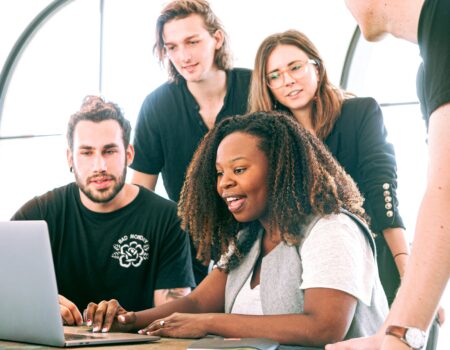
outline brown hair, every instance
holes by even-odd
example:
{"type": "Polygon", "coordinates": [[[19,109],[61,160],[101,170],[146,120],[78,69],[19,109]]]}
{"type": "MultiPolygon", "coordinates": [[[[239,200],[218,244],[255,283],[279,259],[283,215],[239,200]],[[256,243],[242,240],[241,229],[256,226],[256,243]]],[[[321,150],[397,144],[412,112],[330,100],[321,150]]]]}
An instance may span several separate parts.
{"type": "MultiPolygon", "coordinates": [[[[214,62],[220,70],[229,70],[232,65],[231,52],[229,46],[229,40],[227,35],[221,22],[212,10],[209,4],[206,0],[175,0],[165,6],[157,20],[156,27],[156,41],[153,50],[162,65],[164,65],[166,59],[163,35],[164,25],[168,22],[175,19],[182,19],[194,14],[200,15],[203,18],[205,27],[212,37],[218,30],[222,31],[224,38],[223,44],[220,49],[216,51],[214,62]]],[[[174,65],[168,60],[168,68],[169,79],[176,81],[180,76],[174,65]]]]}
{"type": "Polygon", "coordinates": [[[89,95],[84,98],[79,111],[74,114],[70,117],[66,136],[70,150],[73,150],[73,135],[77,124],[81,121],[91,121],[97,123],[107,120],[116,120],[122,129],[122,136],[125,149],[127,148],[130,142],[131,127],[130,123],[124,116],[118,105],[111,102],[106,102],[102,97],[89,95]]]}
{"type": "Polygon", "coordinates": [[[259,227],[259,222],[247,223],[237,222],[216,190],[217,174],[215,166],[217,150],[221,142],[226,136],[235,132],[243,132],[259,138],[259,147],[267,157],[269,162],[268,189],[268,214],[270,227],[279,229],[282,240],[291,243],[298,243],[302,237],[302,229],[312,215],[324,215],[338,212],[343,208],[363,218],[364,217],[363,200],[354,182],[327,150],[321,141],[307,131],[291,116],[278,112],[257,112],[246,115],[227,118],[208,132],[198,148],[188,169],[178,206],[178,213],[182,220],[182,227],[189,231],[197,248],[197,258],[203,261],[215,260],[226,252],[230,246],[234,246],[228,266],[230,269],[238,265],[241,257],[249,250],[254,241],[254,236],[249,235],[247,240],[237,242],[237,232],[246,227],[253,232],[252,227],[259,227]]]}
{"type": "Polygon", "coordinates": [[[266,64],[270,55],[277,46],[282,45],[289,45],[294,46],[302,50],[308,57],[316,62],[319,78],[318,86],[313,104],[312,113],[312,124],[316,134],[322,140],[328,136],[332,129],[336,120],[339,116],[344,98],[352,96],[351,95],[332,85],[329,81],[325,67],[317,49],[311,41],[301,32],[294,30],[289,30],[284,32],[271,35],[262,42],[258,50],[256,55],[249,97],[248,112],[265,111],[280,109],[286,112],[290,113],[289,109],[284,106],[277,108],[278,103],[267,86],[266,77],[266,64]]]}

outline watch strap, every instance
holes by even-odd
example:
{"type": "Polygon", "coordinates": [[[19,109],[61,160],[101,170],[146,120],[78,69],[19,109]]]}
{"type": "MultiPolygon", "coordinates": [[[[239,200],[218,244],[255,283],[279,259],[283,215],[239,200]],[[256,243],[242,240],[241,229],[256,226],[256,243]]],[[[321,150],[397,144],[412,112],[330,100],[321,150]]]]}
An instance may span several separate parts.
{"type": "Polygon", "coordinates": [[[405,342],[406,342],[405,336],[406,334],[407,328],[405,327],[393,325],[391,325],[386,328],[385,334],[394,336],[405,342]]]}

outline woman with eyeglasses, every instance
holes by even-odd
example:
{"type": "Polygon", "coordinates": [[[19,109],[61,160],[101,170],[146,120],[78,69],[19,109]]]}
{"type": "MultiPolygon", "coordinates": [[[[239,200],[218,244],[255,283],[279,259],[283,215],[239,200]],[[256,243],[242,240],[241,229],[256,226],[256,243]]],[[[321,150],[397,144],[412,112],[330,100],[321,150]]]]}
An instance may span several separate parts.
{"type": "Polygon", "coordinates": [[[249,103],[249,112],[279,110],[293,115],[298,122],[324,142],[335,157],[356,182],[365,199],[364,207],[371,220],[371,230],[378,234],[376,241],[381,280],[390,304],[393,300],[408,260],[409,249],[405,236],[404,226],[398,210],[398,203],[396,195],[397,182],[396,161],[393,146],[386,141],[387,134],[383,121],[382,111],[374,98],[358,98],[332,85],[328,79],[326,69],[318,51],[314,45],[303,33],[293,30],[271,35],[264,40],[257,51],[252,79],[249,103]]]}

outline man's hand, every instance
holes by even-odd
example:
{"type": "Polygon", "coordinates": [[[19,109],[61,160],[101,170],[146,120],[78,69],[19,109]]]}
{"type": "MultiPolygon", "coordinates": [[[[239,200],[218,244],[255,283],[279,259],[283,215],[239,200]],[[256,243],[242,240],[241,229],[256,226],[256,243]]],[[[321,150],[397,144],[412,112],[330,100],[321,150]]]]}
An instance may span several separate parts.
{"type": "Polygon", "coordinates": [[[60,313],[63,321],[63,324],[68,325],[74,325],[81,326],[83,321],[82,316],[76,305],[72,302],[63,296],[59,294],[60,313]]]}
{"type": "Polygon", "coordinates": [[[87,325],[93,327],[93,332],[124,331],[131,331],[134,327],[135,318],[134,312],[128,312],[121,306],[117,300],[113,299],[109,301],[102,301],[98,304],[90,302],[84,313],[84,317],[87,322],[87,325]],[[118,322],[117,317],[120,315],[127,315],[127,318],[122,322],[118,322]]]}

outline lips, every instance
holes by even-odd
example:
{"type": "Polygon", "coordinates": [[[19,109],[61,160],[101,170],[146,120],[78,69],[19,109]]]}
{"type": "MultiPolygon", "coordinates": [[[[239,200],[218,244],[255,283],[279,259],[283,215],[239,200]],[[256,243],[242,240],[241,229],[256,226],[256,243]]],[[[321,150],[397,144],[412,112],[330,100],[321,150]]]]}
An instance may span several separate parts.
{"type": "Polygon", "coordinates": [[[291,98],[295,97],[303,91],[299,89],[296,89],[291,91],[286,95],[286,97],[291,98]]]}
{"type": "Polygon", "coordinates": [[[98,190],[103,189],[109,187],[113,179],[110,177],[97,177],[89,180],[89,184],[93,184],[98,190]]]}
{"type": "Polygon", "coordinates": [[[182,70],[184,70],[188,72],[188,73],[192,73],[195,69],[197,67],[198,63],[194,64],[181,67],[184,69],[182,70]]]}
{"type": "Polygon", "coordinates": [[[224,198],[227,204],[228,208],[230,212],[235,213],[239,212],[244,206],[246,202],[246,197],[242,196],[228,196],[224,198]]]}

